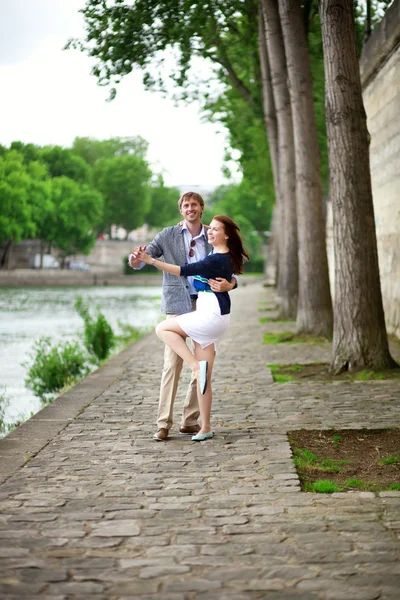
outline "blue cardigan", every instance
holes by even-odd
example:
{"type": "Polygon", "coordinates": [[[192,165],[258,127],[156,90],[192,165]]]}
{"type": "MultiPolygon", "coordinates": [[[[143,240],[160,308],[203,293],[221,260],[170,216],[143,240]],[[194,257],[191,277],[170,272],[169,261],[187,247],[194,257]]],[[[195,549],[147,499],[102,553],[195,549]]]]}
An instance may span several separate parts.
{"type": "Polygon", "coordinates": [[[194,286],[197,291],[202,291],[215,293],[220,307],[221,315],[229,314],[231,305],[230,297],[228,292],[212,292],[207,280],[211,278],[213,279],[220,277],[230,281],[233,273],[232,260],[229,252],[227,253],[216,253],[206,256],[203,260],[193,263],[189,263],[181,267],[180,275],[185,277],[190,276],[194,276],[194,286]]]}

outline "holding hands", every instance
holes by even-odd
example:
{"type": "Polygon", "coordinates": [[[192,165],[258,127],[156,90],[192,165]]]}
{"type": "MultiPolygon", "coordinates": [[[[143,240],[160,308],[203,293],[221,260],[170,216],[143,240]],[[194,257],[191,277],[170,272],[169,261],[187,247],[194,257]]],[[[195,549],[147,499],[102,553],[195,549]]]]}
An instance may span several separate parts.
{"type": "Polygon", "coordinates": [[[146,264],[152,264],[153,260],[151,256],[145,252],[146,246],[140,246],[135,253],[137,260],[146,264]]]}
{"type": "MultiPolygon", "coordinates": [[[[133,268],[139,268],[141,262],[146,262],[141,257],[143,253],[145,253],[146,246],[140,246],[132,248],[132,253],[131,253],[129,257],[129,265],[133,268]]],[[[146,256],[148,256],[147,253],[146,256]]]]}

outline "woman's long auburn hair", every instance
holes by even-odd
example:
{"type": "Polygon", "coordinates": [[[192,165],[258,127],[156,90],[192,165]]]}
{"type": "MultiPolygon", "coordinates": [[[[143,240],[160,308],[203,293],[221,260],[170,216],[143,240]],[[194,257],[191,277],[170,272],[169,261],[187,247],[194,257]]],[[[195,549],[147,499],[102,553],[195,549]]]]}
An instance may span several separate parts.
{"type": "Polygon", "coordinates": [[[235,274],[239,274],[243,273],[243,267],[245,259],[249,260],[249,256],[243,245],[243,243],[240,234],[240,228],[230,217],[222,215],[215,215],[213,219],[223,224],[225,233],[228,237],[227,244],[232,259],[233,271],[235,274]]]}

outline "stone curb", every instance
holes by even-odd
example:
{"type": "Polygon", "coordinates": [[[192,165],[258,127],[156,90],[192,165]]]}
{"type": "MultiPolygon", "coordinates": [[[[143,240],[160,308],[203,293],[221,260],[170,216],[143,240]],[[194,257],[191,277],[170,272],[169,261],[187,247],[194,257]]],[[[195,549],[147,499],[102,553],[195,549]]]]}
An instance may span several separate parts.
{"type": "Polygon", "coordinates": [[[155,334],[147,333],[137,342],[133,343],[85,378],[46,406],[33,416],[0,440],[0,477],[2,481],[13,474],[17,469],[23,466],[44,447],[57,437],[60,432],[93,402],[97,398],[102,394],[124,373],[126,366],[130,359],[136,355],[147,342],[147,338],[155,334]]]}

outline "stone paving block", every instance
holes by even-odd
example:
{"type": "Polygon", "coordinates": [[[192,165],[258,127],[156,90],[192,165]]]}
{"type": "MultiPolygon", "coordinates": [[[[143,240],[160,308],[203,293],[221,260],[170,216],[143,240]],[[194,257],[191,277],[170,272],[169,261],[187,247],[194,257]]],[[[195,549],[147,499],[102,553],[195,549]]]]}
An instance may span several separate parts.
{"type": "MultiPolygon", "coordinates": [[[[178,433],[179,420],[190,372],[184,368],[174,411],[175,421],[167,443],[153,442],[163,347],[153,333],[101,368],[101,376],[73,387],[76,405],[85,400],[81,413],[68,416],[68,405],[56,399],[53,410],[35,418],[35,432],[43,420],[43,444],[24,469],[12,462],[5,465],[6,476],[0,477],[0,567],[11,579],[3,580],[0,596],[8,600],[24,598],[46,600],[122,600],[126,598],[184,600],[250,600],[374,600],[378,591],[380,600],[394,600],[399,556],[400,492],[363,492],[320,495],[301,492],[286,433],[290,429],[306,428],[391,426],[398,421],[399,382],[327,383],[272,384],[265,364],[272,362],[308,362],[331,351],[329,345],[262,346],[262,334],[269,326],[259,324],[258,299],[272,298],[271,292],[255,282],[232,293],[232,321],[217,356],[213,378],[213,441],[196,444],[178,433]],[[62,428],[51,426],[50,412],[65,417],[62,428]]],[[[20,457],[19,442],[0,442],[9,457],[20,457]]]]}

